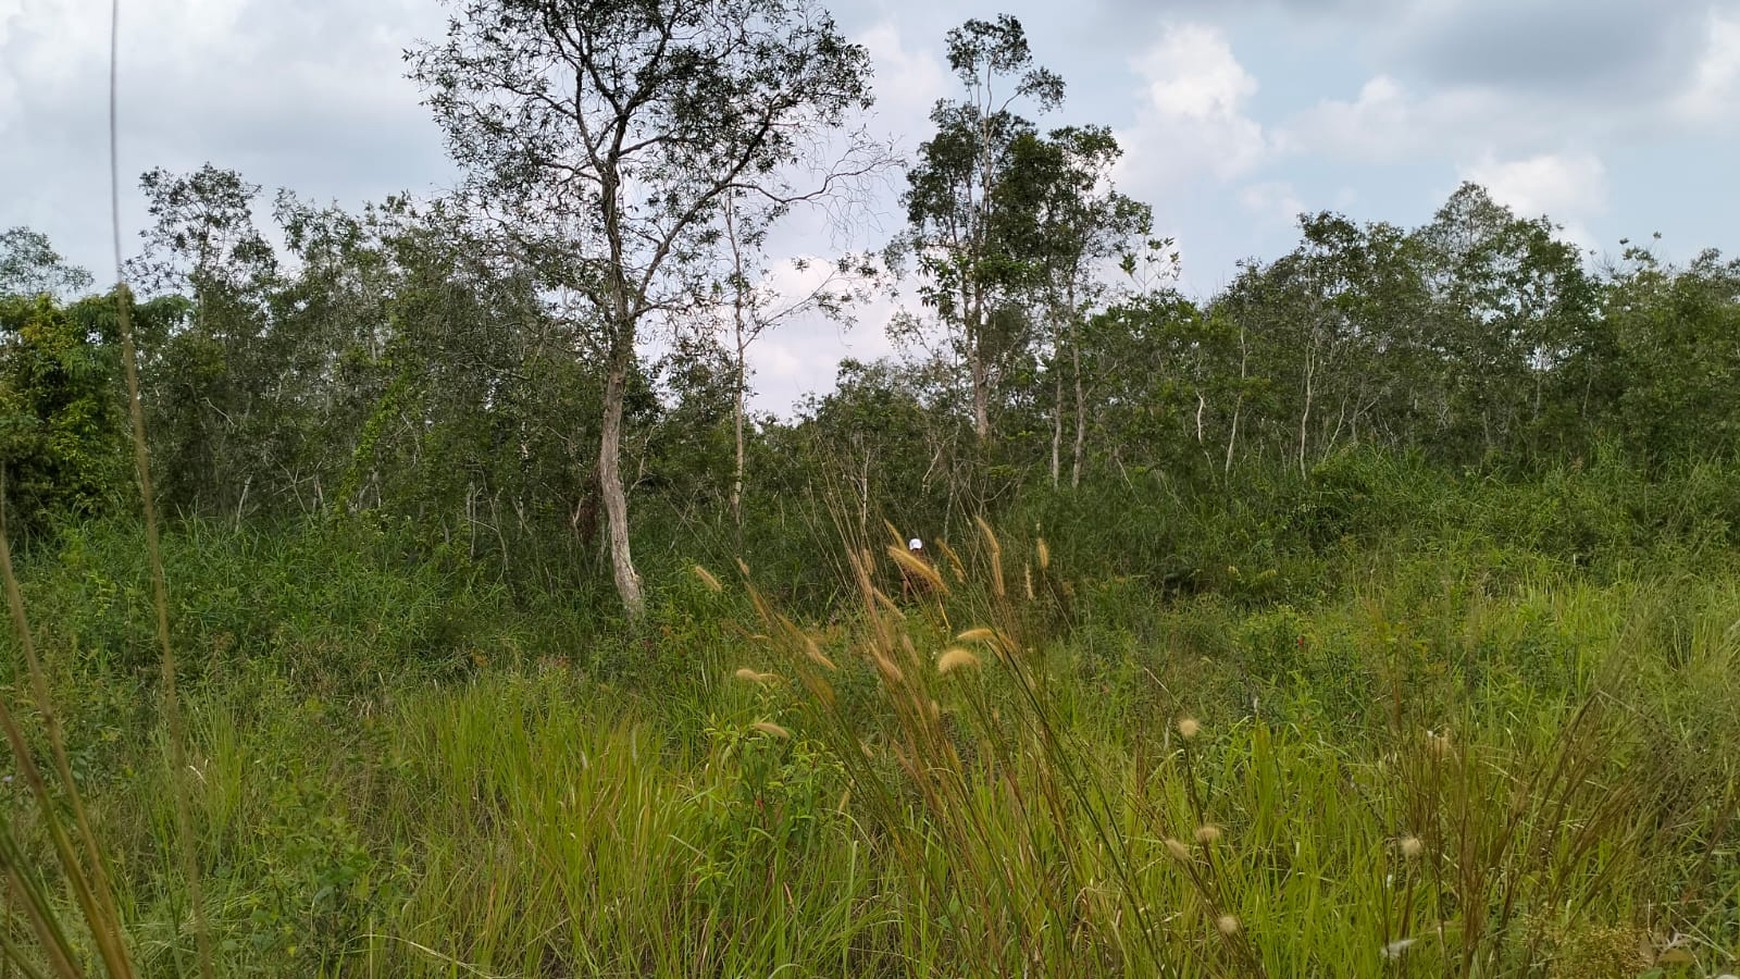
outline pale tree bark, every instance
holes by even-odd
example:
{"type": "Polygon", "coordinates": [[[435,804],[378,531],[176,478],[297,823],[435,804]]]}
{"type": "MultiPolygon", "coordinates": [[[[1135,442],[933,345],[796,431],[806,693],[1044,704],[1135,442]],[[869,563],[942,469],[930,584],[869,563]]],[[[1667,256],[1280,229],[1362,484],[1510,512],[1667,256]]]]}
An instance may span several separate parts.
{"type": "Polygon", "coordinates": [[[608,540],[614,582],[625,610],[631,618],[638,618],[644,613],[645,603],[641,579],[633,564],[629,533],[627,497],[620,470],[622,424],[628,376],[634,360],[633,336],[619,331],[613,342],[603,401],[599,457],[597,469],[600,494],[606,511],[608,540]]]}
{"type": "Polygon", "coordinates": [[[1056,490],[1060,486],[1061,446],[1063,432],[1064,388],[1062,375],[1059,369],[1061,365],[1057,363],[1058,357],[1053,357],[1054,387],[1053,429],[1050,450],[1050,477],[1052,489],[1056,490]]]}
{"type": "Polygon", "coordinates": [[[1245,328],[1241,323],[1240,328],[1240,360],[1239,387],[1231,422],[1223,470],[1223,474],[1230,474],[1230,469],[1233,462],[1242,409],[1242,405],[1248,374],[1248,346],[1245,328]]]}
{"type": "Polygon", "coordinates": [[[969,324],[971,335],[968,345],[969,368],[971,380],[975,431],[978,442],[982,445],[989,440],[991,432],[989,413],[990,391],[989,367],[985,356],[986,334],[988,327],[988,317],[981,299],[968,307],[969,320],[976,321],[976,326],[969,324]]]}
{"type": "Polygon", "coordinates": [[[725,224],[732,262],[733,289],[732,294],[735,384],[733,414],[735,456],[730,504],[739,546],[742,538],[742,498],[745,469],[745,425],[747,382],[746,351],[749,340],[745,315],[747,283],[741,242],[737,229],[734,203],[728,197],[724,211],[725,224]]]}
{"type": "Polygon", "coordinates": [[[1313,403],[1313,388],[1316,366],[1316,343],[1314,338],[1312,344],[1306,349],[1303,382],[1303,405],[1300,418],[1297,454],[1297,464],[1302,477],[1307,476],[1307,447],[1308,425],[1313,403]]]}
{"type": "Polygon", "coordinates": [[[1071,353],[1075,408],[1075,435],[1072,465],[1072,489],[1079,488],[1084,468],[1086,435],[1087,431],[1087,409],[1085,387],[1081,368],[1079,336],[1072,318],[1071,327],[1071,353]]]}

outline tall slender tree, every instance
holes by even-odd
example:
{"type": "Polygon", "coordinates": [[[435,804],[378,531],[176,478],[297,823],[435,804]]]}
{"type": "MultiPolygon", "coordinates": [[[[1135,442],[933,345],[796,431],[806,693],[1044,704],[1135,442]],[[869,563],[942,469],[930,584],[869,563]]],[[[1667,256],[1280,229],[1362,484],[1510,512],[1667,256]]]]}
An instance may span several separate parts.
{"type": "Polygon", "coordinates": [[[1009,318],[996,315],[1031,275],[1030,258],[1021,247],[1032,239],[1011,232],[1004,210],[1009,201],[1001,189],[1021,160],[1015,146],[1035,133],[1033,124],[1015,111],[1022,102],[1046,112],[1062,103],[1064,86],[1059,75],[1035,65],[1023,27],[1017,18],[1004,14],[994,22],[972,19],[947,34],[948,62],[964,88],[962,99],[938,101],[931,115],[937,133],[921,146],[904,198],[910,229],[906,243],[917,253],[924,298],[948,326],[968,371],[975,436],[982,446],[992,437],[991,405],[1009,318]]]}
{"type": "Polygon", "coordinates": [[[540,272],[544,286],[584,296],[581,316],[605,376],[596,477],[606,512],[614,581],[627,612],[637,617],[644,608],[642,585],[630,551],[628,504],[620,469],[623,412],[643,327],[679,313],[707,290],[699,286],[718,257],[721,215],[726,201],[737,192],[779,196],[767,178],[820,134],[845,127],[852,113],[870,105],[868,53],[845,39],[828,12],[808,0],[465,0],[450,21],[446,38],[407,53],[411,77],[422,85],[455,159],[465,167],[489,218],[540,272]]]}

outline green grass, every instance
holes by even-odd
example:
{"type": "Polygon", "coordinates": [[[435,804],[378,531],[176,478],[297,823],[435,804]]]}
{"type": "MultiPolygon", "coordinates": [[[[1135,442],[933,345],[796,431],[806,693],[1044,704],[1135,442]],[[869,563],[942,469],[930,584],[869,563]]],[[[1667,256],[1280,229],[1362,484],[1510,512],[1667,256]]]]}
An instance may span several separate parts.
{"type": "MultiPolygon", "coordinates": [[[[1620,525],[1667,518],[1636,507],[1541,503],[1568,493],[1548,479],[1529,488],[1419,490],[1438,519],[1348,516],[1316,539],[1283,529],[1211,583],[1168,589],[1053,523],[1046,569],[1029,541],[961,538],[943,601],[894,613],[863,592],[830,617],[780,608],[735,574],[717,594],[675,558],[653,578],[661,603],[638,629],[601,623],[584,599],[525,592],[464,561],[422,560],[372,532],[334,525],[268,534],[188,526],[164,539],[188,731],[197,858],[220,974],[286,976],[1200,975],[1335,976],[1710,976],[1734,970],[1740,942],[1736,768],[1740,743],[1740,581],[1708,519],[1683,519],[1653,539],[1620,525]],[[1549,529],[1609,513],[1590,558],[1558,530],[1506,537],[1525,513],[1549,529]],[[1480,491],[1493,496],[1485,523],[1453,515],[1480,491]],[[977,661],[939,674],[937,655],[955,645],[977,661]]],[[[75,531],[25,568],[25,591],[79,788],[109,859],[126,941],[141,975],[189,975],[196,951],[155,687],[146,572],[124,525],[75,531]]],[[[77,921],[39,823],[10,782],[0,788],[22,848],[67,922],[77,921]]],[[[1243,515],[1185,532],[1199,554],[1224,554],[1243,515]]],[[[11,904],[2,925],[23,946],[32,938],[11,904]]],[[[30,722],[25,684],[11,681],[7,702],[30,722]]],[[[893,579],[880,556],[864,586],[893,579]]],[[[1403,490],[1387,477],[1372,483],[1380,498],[1403,490]]]]}

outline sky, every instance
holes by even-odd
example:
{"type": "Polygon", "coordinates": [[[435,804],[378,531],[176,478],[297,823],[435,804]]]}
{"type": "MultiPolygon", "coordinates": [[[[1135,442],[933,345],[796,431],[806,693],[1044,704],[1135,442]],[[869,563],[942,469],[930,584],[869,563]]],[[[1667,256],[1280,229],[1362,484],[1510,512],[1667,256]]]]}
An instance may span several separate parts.
{"type": "MultiPolygon", "coordinates": [[[[943,34],[966,19],[1012,13],[1024,22],[1036,60],[1065,77],[1068,101],[1039,124],[1108,124],[1126,151],[1115,173],[1119,189],[1154,205],[1158,233],[1178,240],[1185,292],[1207,298],[1233,278],[1240,260],[1276,258],[1297,242],[1297,214],[1324,210],[1411,227],[1423,223],[1463,180],[1473,180],[1525,216],[1548,215],[1597,262],[1659,232],[1661,254],[1683,261],[1707,246],[1740,253],[1740,0],[1000,0],[992,6],[951,0],[833,0],[839,25],[873,54],[878,104],[870,125],[910,154],[927,137],[929,107],[958,91],[942,57],[943,34]]],[[[136,177],[154,166],[187,171],[209,161],[265,186],[351,207],[400,191],[431,195],[459,180],[417,88],[403,77],[402,51],[441,34],[449,9],[429,0],[121,0],[120,159],[125,243],[130,253],[145,219],[136,177]]],[[[0,227],[24,225],[48,234],[59,250],[106,281],[114,275],[108,201],[108,0],[0,0],[0,227]]],[[[752,347],[758,407],[781,412],[806,393],[830,388],[840,357],[876,358],[892,349],[881,327],[892,310],[914,301],[910,286],[861,310],[853,328],[813,321],[788,324],[752,347]]],[[[776,260],[880,245],[899,230],[898,177],[844,233],[804,215],[776,239],[776,260]]],[[[799,277],[776,261],[775,282],[799,277]]]]}

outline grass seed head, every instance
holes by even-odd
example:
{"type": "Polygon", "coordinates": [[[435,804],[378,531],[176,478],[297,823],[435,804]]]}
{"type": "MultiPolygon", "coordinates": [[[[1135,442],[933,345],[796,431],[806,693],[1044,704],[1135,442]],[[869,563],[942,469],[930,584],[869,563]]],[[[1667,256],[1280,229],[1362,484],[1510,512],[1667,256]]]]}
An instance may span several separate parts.
{"type": "Polygon", "coordinates": [[[753,729],[780,739],[789,739],[791,736],[789,731],[781,726],[768,721],[759,721],[752,724],[753,729]]]}
{"type": "Polygon", "coordinates": [[[1427,732],[1425,747],[1428,754],[1434,758],[1441,760],[1448,759],[1454,752],[1452,743],[1448,734],[1440,734],[1433,732],[1427,732]]]}
{"type": "Polygon", "coordinates": [[[874,663],[886,682],[892,685],[897,685],[904,682],[904,674],[896,665],[879,651],[873,650],[872,654],[874,663]]]}
{"type": "Polygon", "coordinates": [[[1039,567],[1042,571],[1048,570],[1050,562],[1050,551],[1047,543],[1043,537],[1037,538],[1035,549],[1039,567]]]}
{"type": "Polygon", "coordinates": [[[695,576],[712,592],[719,593],[723,591],[723,585],[713,574],[700,564],[695,564],[692,569],[695,576]]]}
{"type": "Polygon", "coordinates": [[[736,670],[733,675],[738,679],[765,686],[778,682],[779,678],[776,674],[760,672],[748,667],[743,667],[736,670]]]}
{"type": "Polygon", "coordinates": [[[827,670],[832,671],[836,670],[835,664],[826,656],[822,653],[818,645],[810,635],[804,634],[805,652],[808,658],[813,662],[827,670]]]}
{"type": "Polygon", "coordinates": [[[937,662],[937,671],[939,675],[945,675],[954,670],[964,667],[977,667],[981,664],[979,657],[971,651],[958,646],[949,648],[942,653],[937,662]]]}
{"type": "Polygon", "coordinates": [[[1178,720],[1176,725],[1179,735],[1187,741],[1195,739],[1201,731],[1201,725],[1195,718],[1187,716],[1178,720]]]}
{"type": "Polygon", "coordinates": [[[941,576],[933,565],[909,552],[905,547],[890,546],[886,549],[888,554],[909,578],[922,583],[921,588],[929,588],[946,595],[947,589],[941,576]]]}
{"type": "Polygon", "coordinates": [[[962,632],[956,637],[958,642],[988,642],[995,639],[996,633],[993,629],[985,627],[976,627],[962,632]]]}
{"type": "Polygon", "coordinates": [[[1404,857],[1410,859],[1416,859],[1421,856],[1424,850],[1424,844],[1419,838],[1411,835],[1401,839],[1399,846],[1401,852],[1404,857]]]}
{"type": "Polygon", "coordinates": [[[1166,849],[1173,858],[1181,862],[1188,863],[1191,859],[1191,854],[1188,847],[1176,839],[1168,838],[1164,842],[1166,849]]]}
{"type": "Polygon", "coordinates": [[[1231,914],[1223,914],[1216,919],[1216,929],[1224,936],[1230,937],[1239,933],[1241,926],[1240,918],[1231,914]]]}
{"type": "Polygon", "coordinates": [[[1220,841],[1224,833],[1219,826],[1212,824],[1206,824],[1197,828],[1194,835],[1197,842],[1205,846],[1210,846],[1220,841]]]}
{"type": "Polygon", "coordinates": [[[1382,949],[1382,956],[1387,959],[1395,959],[1400,957],[1413,945],[1419,940],[1413,938],[1404,938],[1391,942],[1382,949]]]}

